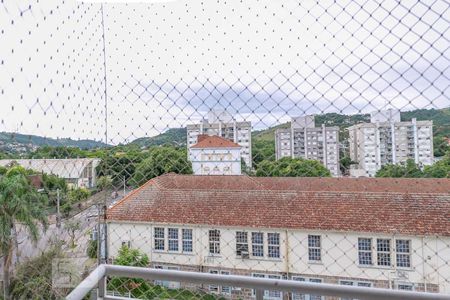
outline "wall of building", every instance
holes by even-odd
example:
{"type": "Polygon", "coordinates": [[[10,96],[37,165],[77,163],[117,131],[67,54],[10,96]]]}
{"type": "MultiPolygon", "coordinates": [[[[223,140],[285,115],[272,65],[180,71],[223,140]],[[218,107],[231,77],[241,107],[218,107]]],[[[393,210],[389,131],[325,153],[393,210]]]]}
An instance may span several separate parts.
{"type": "Polygon", "coordinates": [[[309,118],[302,117],[298,118],[293,118],[293,125],[295,122],[295,127],[284,129],[277,129],[275,132],[275,144],[276,160],[285,157],[302,158],[320,161],[327,168],[328,168],[333,176],[340,176],[339,151],[339,128],[335,127],[314,127],[314,117],[309,115],[309,118]],[[300,125],[309,126],[301,128],[300,125]]]}
{"type": "Polygon", "coordinates": [[[386,123],[366,123],[353,126],[349,128],[349,136],[350,156],[352,160],[358,162],[358,166],[353,166],[352,175],[365,173],[366,176],[374,177],[377,171],[387,164],[395,164],[404,162],[410,158],[420,165],[430,165],[434,162],[432,123],[431,121],[414,121],[408,122],[386,123]]]}
{"type": "Polygon", "coordinates": [[[398,284],[412,284],[416,290],[431,289],[435,291],[450,293],[450,267],[446,258],[450,257],[450,237],[429,236],[425,237],[384,234],[296,230],[243,228],[233,227],[213,227],[220,230],[220,254],[213,255],[209,254],[208,230],[213,228],[202,226],[155,224],[131,224],[109,223],[108,228],[108,252],[110,258],[114,258],[122,244],[131,241],[131,247],[140,249],[149,256],[151,262],[155,264],[170,264],[185,267],[197,267],[202,270],[212,269],[220,269],[231,270],[231,274],[252,273],[281,274],[286,278],[296,275],[321,278],[324,282],[335,283],[347,279],[372,282],[374,286],[394,287],[398,284]],[[153,250],[154,241],[153,234],[154,227],[189,228],[193,230],[193,252],[189,253],[162,251],[153,250]],[[377,266],[376,238],[391,239],[391,260],[394,266],[389,267],[377,266]],[[395,267],[396,258],[395,243],[396,239],[409,240],[411,248],[410,254],[411,266],[407,268],[395,267]],[[358,238],[372,238],[372,257],[374,264],[370,266],[361,266],[358,261],[358,238]],[[236,255],[236,231],[244,231],[248,233],[250,255],[247,259],[236,255]],[[251,257],[251,232],[262,232],[264,236],[264,258],[251,257]],[[321,240],[321,261],[309,261],[308,235],[319,235],[321,240]],[[279,233],[280,239],[280,258],[268,258],[267,233],[279,233]]]}
{"type": "Polygon", "coordinates": [[[241,175],[241,154],[239,148],[220,149],[216,148],[206,149],[208,148],[197,149],[191,148],[189,151],[189,158],[192,164],[193,171],[195,175],[241,175]]]}
{"type": "Polygon", "coordinates": [[[241,156],[244,160],[248,168],[252,166],[251,132],[251,123],[249,122],[216,123],[203,122],[199,124],[187,125],[187,142],[188,148],[197,143],[197,136],[200,134],[216,135],[225,138],[234,142],[241,146],[241,156]]]}

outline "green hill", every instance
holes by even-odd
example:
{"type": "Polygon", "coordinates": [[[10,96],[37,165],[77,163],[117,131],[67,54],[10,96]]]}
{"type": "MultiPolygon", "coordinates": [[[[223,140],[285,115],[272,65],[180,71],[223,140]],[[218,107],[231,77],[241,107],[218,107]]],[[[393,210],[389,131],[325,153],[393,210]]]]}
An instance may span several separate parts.
{"type": "Polygon", "coordinates": [[[49,138],[35,135],[29,135],[17,133],[0,132],[0,150],[9,153],[24,153],[32,151],[38,148],[43,146],[58,147],[64,146],[65,147],[74,147],[87,150],[92,149],[109,147],[110,146],[100,141],[90,140],[76,140],[68,138],[58,139],[49,138]]]}
{"type": "Polygon", "coordinates": [[[187,132],[186,128],[171,128],[164,132],[164,133],[151,137],[147,137],[139,138],[129,143],[133,145],[137,145],[140,147],[145,147],[158,146],[162,145],[169,144],[176,146],[186,146],[187,132]]]}

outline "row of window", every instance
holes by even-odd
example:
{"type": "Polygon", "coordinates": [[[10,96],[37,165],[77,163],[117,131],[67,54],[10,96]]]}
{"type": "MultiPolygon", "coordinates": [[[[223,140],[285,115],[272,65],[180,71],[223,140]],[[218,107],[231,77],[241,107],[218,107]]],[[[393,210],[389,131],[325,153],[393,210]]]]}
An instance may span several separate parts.
{"type": "MultiPolygon", "coordinates": [[[[363,287],[373,287],[372,282],[366,281],[350,280],[344,279],[346,280],[339,280],[340,285],[363,287]]],[[[321,295],[309,294],[292,293],[291,300],[322,300],[325,298],[321,295]]],[[[223,286],[209,285],[209,291],[213,293],[230,294],[232,290],[240,290],[240,288],[234,288],[227,286],[223,286]]],[[[281,291],[271,290],[264,290],[264,299],[283,299],[283,294],[281,291]]],[[[321,283],[324,281],[320,278],[297,276],[293,275],[290,279],[297,281],[315,283],[321,283]]],[[[260,278],[277,279],[286,279],[282,276],[277,274],[253,273],[252,277],[260,278]]],[[[407,290],[411,291],[414,290],[414,284],[407,282],[401,283],[396,283],[395,288],[401,290],[407,290]]],[[[231,273],[227,271],[212,270],[208,271],[212,274],[219,274],[228,275],[231,273]]],[[[256,292],[257,291],[253,290],[251,295],[256,296],[256,292]]],[[[352,300],[349,298],[339,298],[342,300],[352,300]]]]}
{"type": "Polygon", "coordinates": [[[191,253],[193,252],[193,229],[181,229],[181,234],[179,228],[172,228],[154,227],[154,249],[160,251],[165,251],[178,252],[191,253]],[[165,240],[167,235],[167,241],[165,240]]]}
{"type": "MultiPolygon", "coordinates": [[[[358,239],[358,259],[359,265],[366,266],[370,266],[374,265],[388,267],[393,266],[393,255],[395,255],[395,263],[396,267],[411,268],[411,240],[395,239],[395,248],[393,248],[392,239],[377,238],[373,246],[373,238],[364,238],[362,237],[358,239]]],[[[272,233],[236,231],[235,250],[237,256],[242,257],[265,258],[280,258],[280,233],[272,233]]],[[[193,253],[193,230],[189,229],[154,227],[154,249],[162,251],[193,253]]],[[[308,261],[322,261],[322,244],[320,235],[308,235],[308,261]]],[[[221,231],[216,229],[208,231],[209,251],[209,255],[220,255],[221,251],[221,231]]]]}
{"type": "Polygon", "coordinates": [[[395,262],[397,267],[410,268],[411,266],[411,241],[409,240],[395,239],[395,249],[392,248],[392,239],[376,239],[376,247],[373,247],[373,242],[372,238],[358,238],[358,256],[359,264],[368,266],[373,265],[384,266],[389,267],[393,265],[392,258],[393,252],[395,252],[395,262]],[[376,256],[372,255],[375,249],[376,256]]]}

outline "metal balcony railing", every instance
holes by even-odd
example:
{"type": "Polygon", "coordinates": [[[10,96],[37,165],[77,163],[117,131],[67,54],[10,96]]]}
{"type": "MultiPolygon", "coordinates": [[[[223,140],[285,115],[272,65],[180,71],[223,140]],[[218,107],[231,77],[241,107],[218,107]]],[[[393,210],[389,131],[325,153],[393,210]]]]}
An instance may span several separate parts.
{"type": "Polygon", "coordinates": [[[163,280],[174,281],[197,284],[204,284],[229,286],[254,289],[255,300],[263,300],[265,291],[270,290],[276,290],[281,292],[301,294],[311,294],[352,299],[365,299],[370,300],[395,299],[432,299],[436,300],[445,299],[450,299],[450,295],[431,293],[405,291],[365,287],[349,286],[345,286],[330,284],[320,284],[308,282],[301,282],[290,280],[271,279],[232,275],[225,275],[205,273],[155,269],[113,265],[100,265],[73,290],[66,298],[68,300],[81,300],[96,288],[97,290],[97,299],[107,300],[130,299],[116,296],[112,296],[107,293],[107,277],[137,278],[149,280],[163,280]]]}

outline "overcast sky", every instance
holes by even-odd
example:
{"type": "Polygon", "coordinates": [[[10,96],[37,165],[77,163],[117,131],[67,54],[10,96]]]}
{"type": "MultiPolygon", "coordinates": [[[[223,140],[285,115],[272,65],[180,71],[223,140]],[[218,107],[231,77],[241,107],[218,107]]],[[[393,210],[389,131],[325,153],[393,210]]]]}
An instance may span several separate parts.
{"type": "Polygon", "coordinates": [[[368,112],[385,107],[396,107],[404,110],[450,106],[449,4],[444,1],[359,1],[276,1],[272,0],[232,1],[177,1],[155,4],[104,4],[107,91],[108,101],[104,97],[104,62],[100,4],[67,1],[63,4],[56,1],[7,1],[0,4],[0,131],[16,131],[53,137],[87,138],[104,140],[107,128],[108,142],[117,143],[130,141],[138,137],[154,135],[171,127],[179,127],[200,120],[209,109],[224,108],[236,114],[236,118],[252,121],[255,130],[287,121],[291,116],[329,112],[351,113],[368,112]]]}

